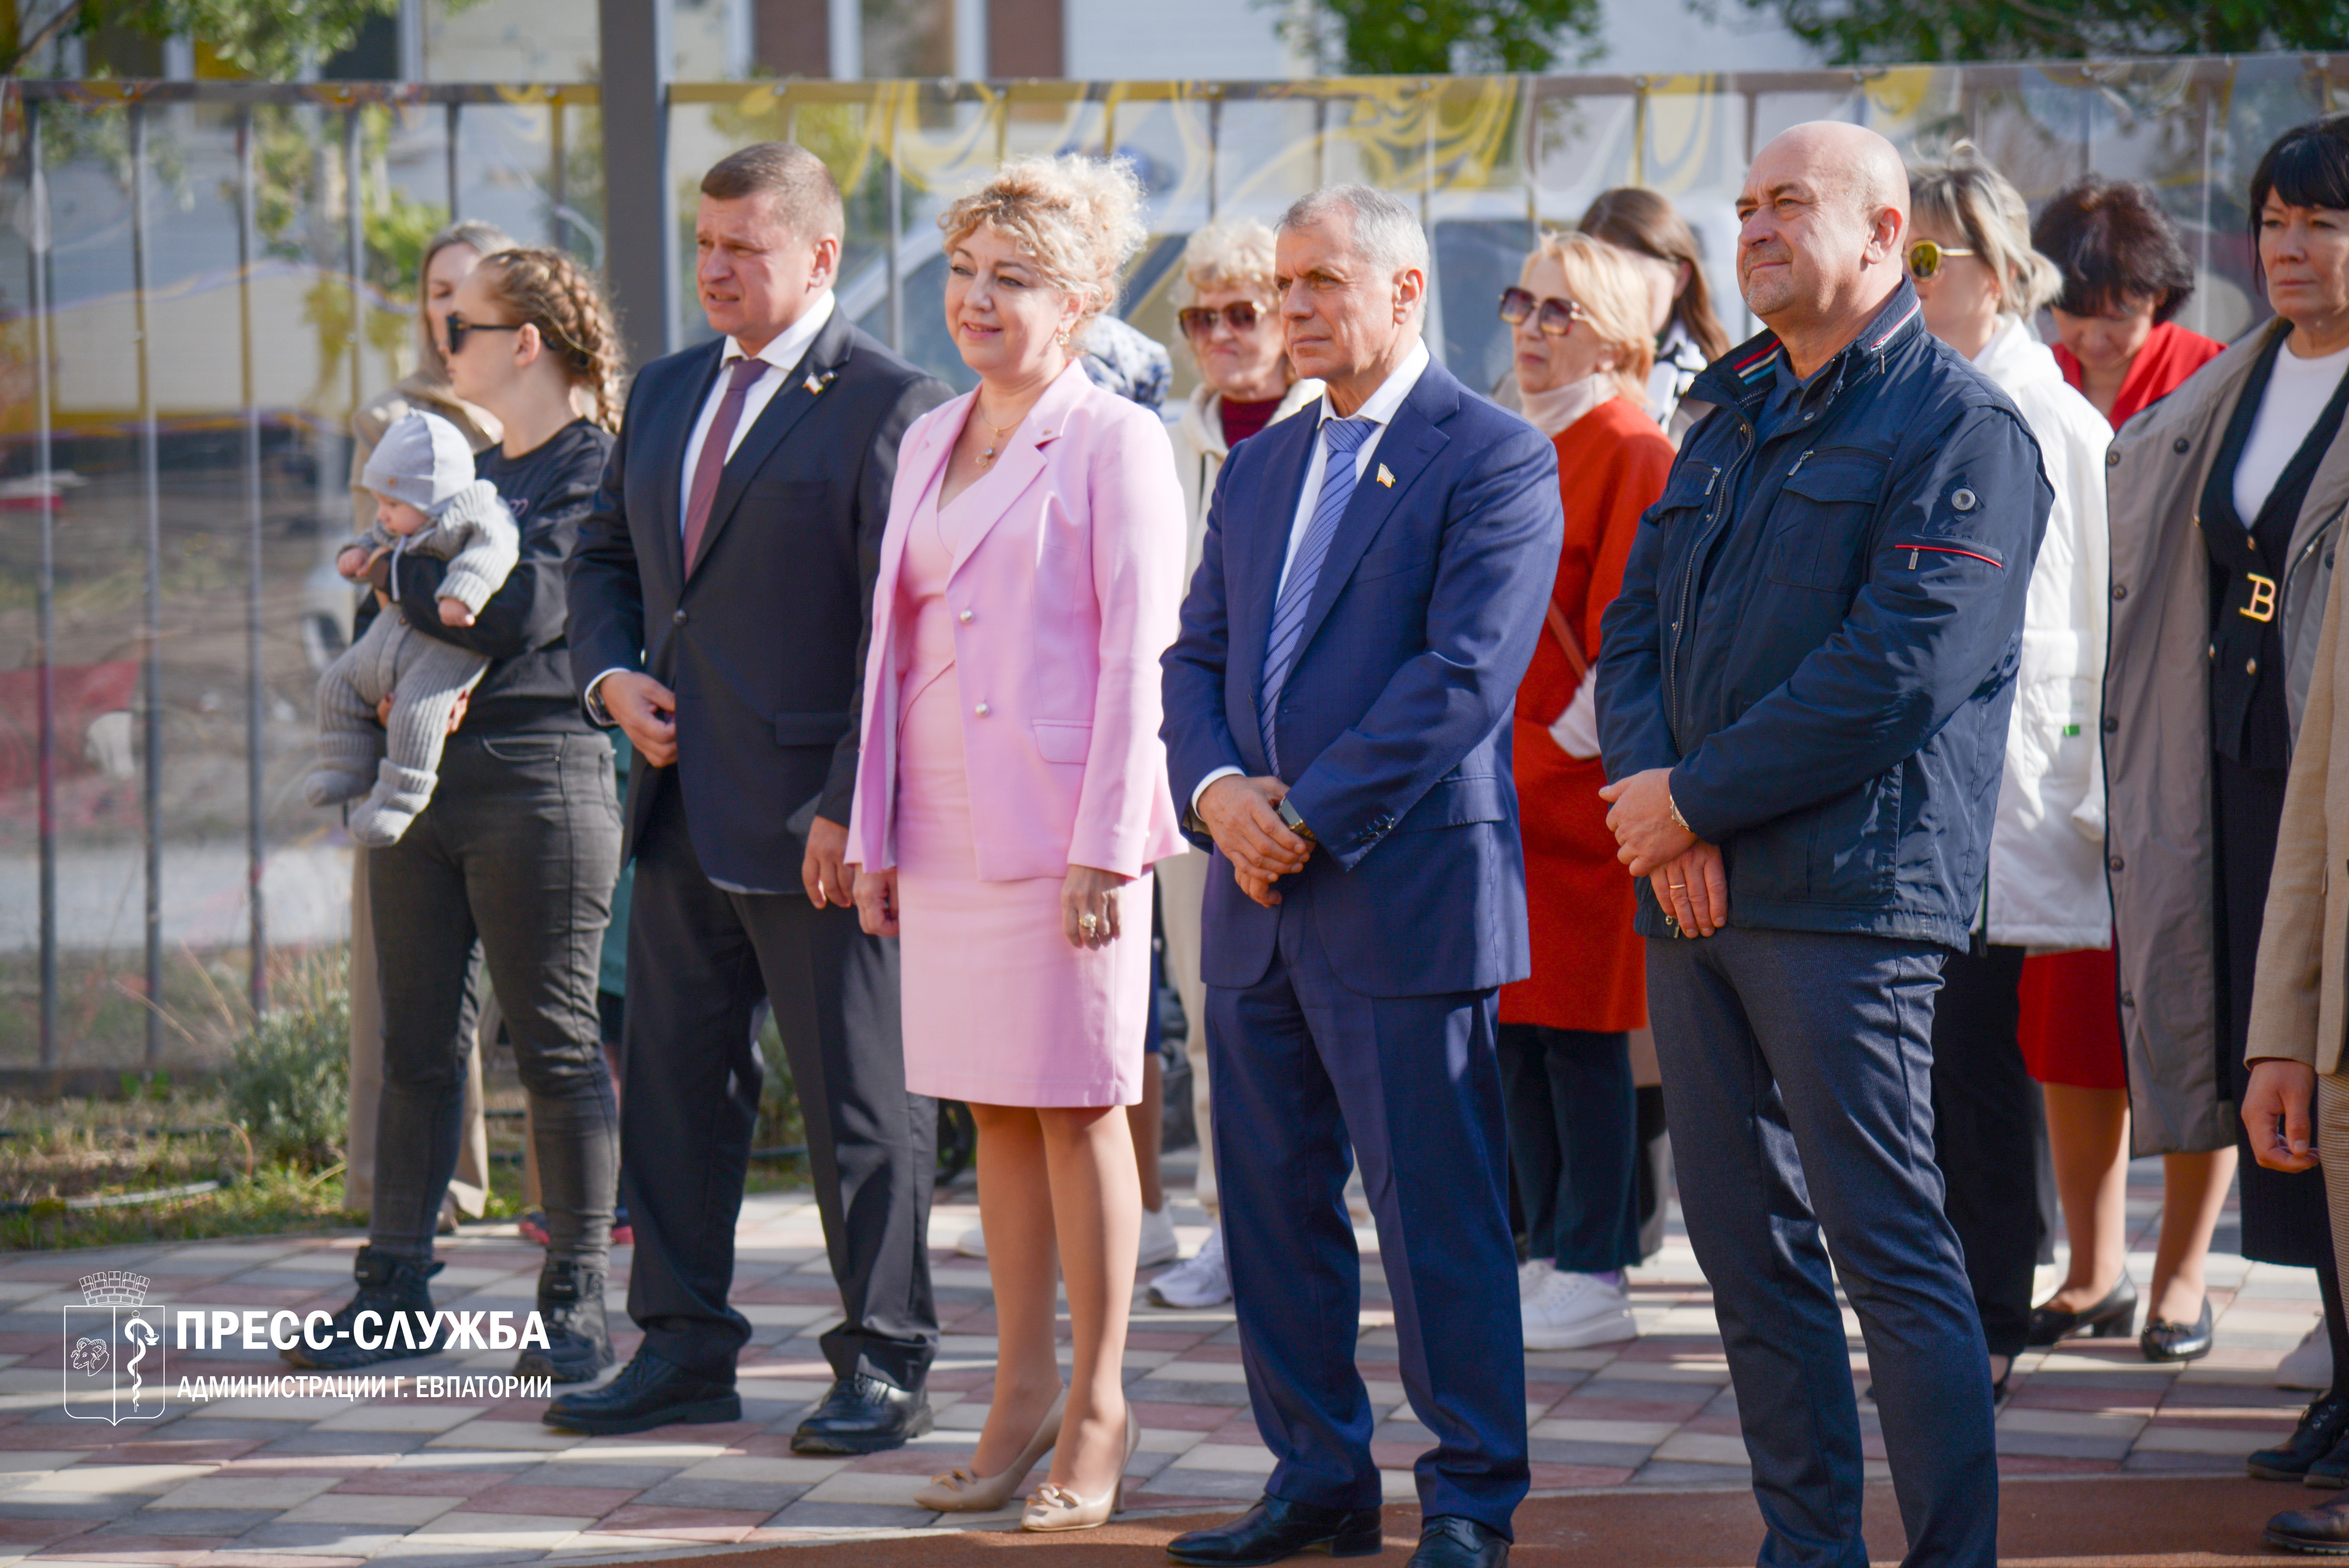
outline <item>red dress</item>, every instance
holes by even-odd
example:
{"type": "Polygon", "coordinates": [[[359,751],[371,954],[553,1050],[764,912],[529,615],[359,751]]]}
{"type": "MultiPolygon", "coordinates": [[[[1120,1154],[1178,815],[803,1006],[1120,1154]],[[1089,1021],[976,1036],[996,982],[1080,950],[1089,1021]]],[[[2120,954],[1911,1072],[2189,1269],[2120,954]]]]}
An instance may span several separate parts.
{"type": "MultiPolygon", "coordinates": [[[[1601,760],[1570,758],[1548,734],[1581,680],[1551,632],[1545,628],[1516,698],[1513,741],[1526,863],[1533,970],[1530,978],[1502,988],[1500,1021],[1597,1032],[1628,1031],[1645,1026],[1644,946],[1632,927],[1636,899],[1597,792],[1607,783],[1601,760]]],[[[1617,397],[1584,416],[1556,437],[1565,517],[1564,543],[1552,597],[1588,659],[1599,653],[1601,614],[1618,593],[1640,516],[1662,493],[1675,451],[1640,403],[1617,397]]]]}
{"type": "MultiPolygon", "coordinates": [[[[2116,957],[2109,947],[2030,957],[2023,964],[2020,990],[2019,1039],[2027,1068],[2038,1082],[2126,1091],[2125,1049],[2118,1024],[2116,957]]],[[[2116,429],[2140,410],[2169,394],[2224,349],[2224,346],[2168,322],[2155,326],[2126,375],[2110,419],[2116,429]]],[[[2068,384],[2082,388],[2082,366],[2070,351],[2058,344],[2053,352],[2068,384]]]]}

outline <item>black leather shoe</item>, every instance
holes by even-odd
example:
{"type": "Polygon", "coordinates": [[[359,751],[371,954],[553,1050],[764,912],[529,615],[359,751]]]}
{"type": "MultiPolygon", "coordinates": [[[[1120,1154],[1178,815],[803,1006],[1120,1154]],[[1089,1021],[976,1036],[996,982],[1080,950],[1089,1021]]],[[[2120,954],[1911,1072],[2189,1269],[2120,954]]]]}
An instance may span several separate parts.
{"type": "Polygon", "coordinates": [[[2338,1501],[2307,1509],[2289,1511],[2272,1517],[2263,1532],[2263,1539],[2271,1545],[2302,1553],[2341,1556],[2349,1555],[2349,1501],[2338,1501]]]}
{"type": "Polygon", "coordinates": [[[611,1382],[602,1387],[558,1397],[543,1414],[543,1423],[559,1429],[594,1435],[628,1434],[673,1424],[701,1424],[739,1421],[742,1413],[739,1396],[731,1380],[722,1382],[695,1375],[641,1347],[631,1361],[611,1382]]]}
{"type": "Polygon", "coordinates": [[[904,1390],[874,1377],[853,1376],[837,1379],[822,1403],[799,1425],[791,1440],[792,1452],[803,1455],[860,1455],[894,1449],[933,1429],[933,1416],[923,1389],[904,1390]]]}
{"type": "Polygon", "coordinates": [[[2338,1491],[2349,1487],[2349,1433],[2327,1453],[2312,1463],[2301,1479],[2303,1485],[2317,1490],[2338,1491]]]}
{"type": "Polygon", "coordinates": [[[1511,1542],[1494,1529],[1463,1516],[1436,1516],[1424,1521],[1420,1544],[1410,1560],[1408,1568],[1506,1568],[1511,1542]]]}
{"type": "Polygon", "coordinates": [[[2159,1318],[2149,1318],[2138,1342],[2146,1361],[2158,1363],[2185,1362],[2209,1356],[2213,1346],[2213,1318],[2207,1295],[2199,1317],[2192,1326],[2159,1318]]]}
{"type": "Polygon", "coordinates": [[[2127,1338],[2134,1332],[2138,1298],[2133,1281],[2126,1274],[2102,1300],[2081,1312],[2071,1312],[2044,1305],[2033,1308],[2026,1331],[2026,1346],[2044,1349],[2070,1337],[2127,1338]]]}
{"type": "Polygon", "coordinates": [[[2313,1402],[2303,1412],[2292,1437],[2278,1447],[2256,1451],[2246,1458],[2247,1470],[2255,1478],[2291,1482],[2303,1480],[2314,1465],[2327,1458],[2349,1433],[2349,1399],[2337,1393],[2328,1393],[2313,1402]]]}
{"type": "Polygon", "coordinates": [[[1223,1525],[1181,1534],[1167,1544],[1168,1556],[1175,1563],[1207,1568],[1255,1568],[1310,1551],[1323,1551],[1332,1557],[1358,1557],[1377,1554],[1382,1550],[1381,1511],[1375,1505],[1360,1509],[1334,1509],[1292,1502],[1267,1495],[1239,1518],[1223,1525]]]}

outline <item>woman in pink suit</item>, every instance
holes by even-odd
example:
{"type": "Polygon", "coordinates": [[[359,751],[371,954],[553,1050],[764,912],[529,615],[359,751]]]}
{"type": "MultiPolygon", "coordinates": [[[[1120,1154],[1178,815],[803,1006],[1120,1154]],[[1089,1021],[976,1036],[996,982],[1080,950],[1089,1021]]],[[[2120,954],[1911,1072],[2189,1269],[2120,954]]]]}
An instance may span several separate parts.
{"type": "Polygon", "coordinates": [[[876,586],[850,849],[866,931],[900,936],[908,1089],[970,1102],[978,1125],[980,1203],[999,1321],[999,1364],[988,1419],[971,1460],[917,1494],[922,1506],[954,1511],[1000,1509],[1048,1448],[1054,1461],[1021,1520],[1030,1531],[1089,1529],[1114,1512],[1138,1434],[1123,1398],[1122,1361],[1140,1224],[1138,1176],[1123,1107],[1140,1099],[1149,990],[1152,863],[1183,851],[1161,740],[1158,657],[1176,634],[1185,544],[1183,500],[1167,437],[1156,417],[1091,383],[1071,346],[1114,297],[1117,273],[1142,242],[1138,185],[1127,165],[1070,158],[1016,160],[940,217],[949,255],[947,322],[980,387],[917,420],[905,434],[876,586]],[[1055,1355],[1056,1264],[1067,1285],[1075,1369],[1064,1393],[1055,1355]]]}

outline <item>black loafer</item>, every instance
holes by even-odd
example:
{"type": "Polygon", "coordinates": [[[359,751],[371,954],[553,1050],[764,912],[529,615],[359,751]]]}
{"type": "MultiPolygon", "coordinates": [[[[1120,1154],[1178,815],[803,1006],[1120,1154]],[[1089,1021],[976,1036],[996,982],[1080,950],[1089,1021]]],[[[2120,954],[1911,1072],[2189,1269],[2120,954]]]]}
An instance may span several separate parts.
{"type": "Polygon", "coordinates": [[[641,1347],[622,1372],[604,1387],[562,1396],[552,1402],[541,1419],[551,1428],[592,1435],[614,1435],[639,1432],[667,1425],[730,1422],[740,1419],[740,1401],[733,1384],[699,1377],[641,1347]]]}
{"type": "Polygon", "coordinates": [[[2146,1361],[2158,1363],[2185,1362],[2207,1357],[2213,1347],[2213,1318],[2207,1295],[2199,1317],[2192,1326],[2159,1318],[2149,1318],[2138,1340],[2146,1361]]]}
{"type": "Polygon", "coordinates": [[[933,1416],[924,1390],[904,1390],[874,1377],[853,1376],[837,1379],[822,1403],[796,1429],[790,1442],[793,1453],[804,1455],[860,1455],[894,1449],[933,1429],[933,1416]]]}
{"type": "Polygon", "coordinates": [[[1410,1560],[1408,1568],[1506,1568],[1511,1542],[1493,1528],[1463,1516],[1436,1516],[1424,1521],[1420,1544],[1410,1560]]]}
{"type": "Polygon", "coordinates": [[[1377,1554],[1382,1550],[1381,1511],[1375,1505],[1360,1509],[1335,1509],[1292,1502],[1267,1495],[1237,1521],[1176,1536],[1166,1547],[1171,1561],[1201,1568],[1254,1568],[1310,1551],[1324,1551],[1331,1557],[1358,1557],[1377,1554]]]}
{"type": "Polygon", "coordinates": [[[2249,1454],[2246,1462],[2248,1472],[2255,1478],[2294,1482],[2307,1477],[2313,1468],[2328,1458],[2349,1432],[2349,1398],[2338,1393],[2328,1393],[2306,1407],[2292,1436],[2282,1445],[2249,1454]]]}
{"type": "Polygon", "coordinates": [[[2274,1516],[2263,1531],[2263,1538],[2268,1544],[2296,1553],[2339,1556],[2349,1555],[2349,1502],[2335,1501],[2307,1509],[2289,1511],[2274,1516]]]}
{"type": "Polygon", "coordinates": [[[2135,1328],[2138,1295],[2133,1282],[2126,1274],[2099,1303],[2077,1313],[2043,1305],[2032,1309],[2026,1333],[2026,1347],[2044,1349],[2070,1337],[2127,1338],[2135,1328]]]}

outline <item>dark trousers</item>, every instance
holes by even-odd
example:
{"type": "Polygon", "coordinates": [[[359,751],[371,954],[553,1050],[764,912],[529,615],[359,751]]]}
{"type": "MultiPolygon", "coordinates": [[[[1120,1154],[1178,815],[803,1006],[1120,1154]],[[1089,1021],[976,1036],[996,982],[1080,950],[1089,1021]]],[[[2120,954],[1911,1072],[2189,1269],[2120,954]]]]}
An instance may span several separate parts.
{"type": "Polygon", "coordinates": [[[1946,1191],[1945,1212],[1959,1238],[1989,1353],[2012,1357],[2024,1349],[2035,1267],[2044,1235],[2038,1165],[2044,1122],[2044,1096],[2024,1065],[2019,1044],[2020,982],[2025,950],[2018,946],[1994,945],[1984,955],[1955,954],[1947,959],[1931,1026],[1935,1150],[1946,1191]]]}
{"type": "Polygon", "coordinates": [[[628,1305],[650,1351],[705,1377],[730,1380],[750,1325],[729,1305],[736,1231],[763,1073],[750,1028],[761,999],[771,1002],[802,1106],[815,1195],[846,1320],[821,1340],[836,1377],[873,1376],[905,1389],[921,1387],[938,1341],[926,1243],[936,1161],[936,1102],[906,1092],[901,1041],[896,943],[864,935],[854,910],[812,907],[802,892],[741,893],[715,887],[700,870],[674,780],[664,780],[636,848],[627,964],[626,1070],[622,1112],[630,1218],[636,1237],[628,1305]]]}
{"type": "Polygon", "coordinates": [[[1996,1562],[1997,1476],[1984,1344],[1934,1161],[1930,1044],[1933,1006],[1945,950],[1923,942],[1733,927],[1709,938],[1648,942],[1649,994],[1689,1237],[1713,1290],[1767,1539],[1759,1561],[1767,1568],[1863,1568],[1863,1450],[1849,1354],[1834,1293],[1837,1276],[1859,1319],[1886,1450],[1909,1542],[1908,1563],[1990,1568],[1996,1562]]]}
{"type": "Polygon", "coordinates": [[[1354,1364],[1361,1295],[1360,1258],[1344,1195],[1352,1154],[1360,1162],[1394,1307],[1401,1377],[1413,1408],[1437,1443],[1415,1466],[1423,1515],[1465,1515],[1506,1534],[1529,1483],[1520,1316],[1507,1212],[1505,1140],[1495,1048],[1496,992],[1378,998],[1350,991],[1331,970],[1305,898],[1293,892],[1280,910],[1277,952],[1267,975],[1249,988],[1208,987],[1213,1138],[1243,1363],[1257,1425],[1278,1462],[1265,1491],[1288,1502],[1362,1509],[1382,1499],[1370,1443],[1378,1417],[1354,1364]]]}
{"type": "Polygon", "coordinates": [[[465,736],[449,739],[432,800],[395,846],[370,851],[369,883],[386,1038],[370,1245],[408,1257],[429,1260],[445,1191],[458,1158],[472,1024],[476,944],[512,1042],[518,1072],[531,1098],[533,1135],[553,1259],[606,1267],[618,1145],[611,1082],[601,1049],[596,997],[598,963],[622,842],[608,743],[599,735],[465,736]]]}
{"type": "Polygon", "coordinates": [[[1530,1256],[1552,1259],[1558,1270],[1598,1273],[1628,1268],[1640,1257],[1636,1099],[1626,1034],[1503,1024],[1498,1029],[1498,1057],[1507,1122],[1510,1163],[1523,1202],[1530,1256]]]}

